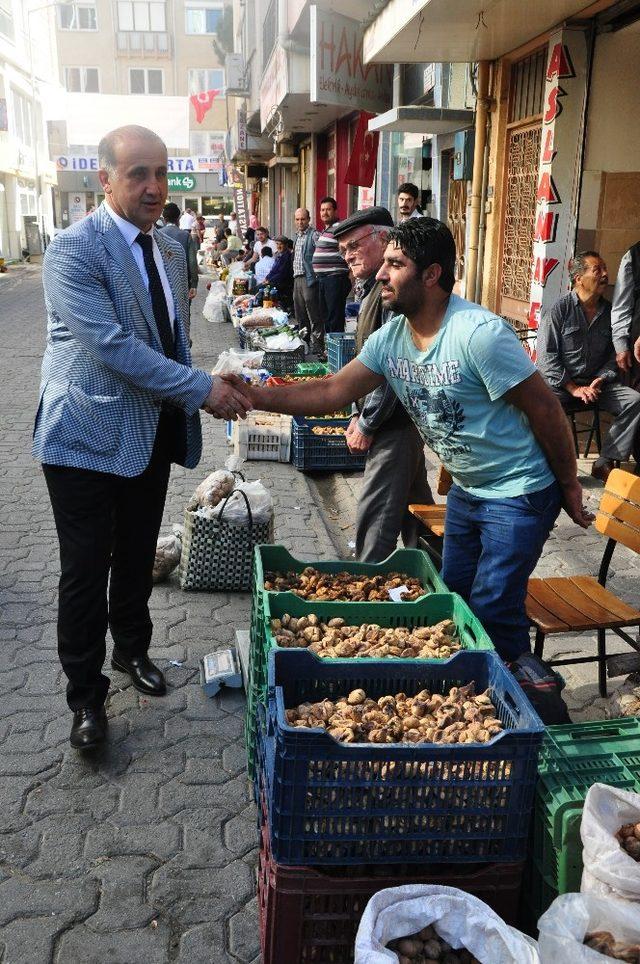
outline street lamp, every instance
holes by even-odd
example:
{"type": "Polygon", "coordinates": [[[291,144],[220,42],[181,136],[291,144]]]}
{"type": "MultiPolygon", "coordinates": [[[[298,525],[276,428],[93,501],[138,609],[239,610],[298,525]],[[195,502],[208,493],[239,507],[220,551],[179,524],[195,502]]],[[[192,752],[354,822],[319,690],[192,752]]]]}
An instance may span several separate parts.
{"type": "Polygon", "coordinates": [[[36,115],[36,104],[35,69],[33,51],[33,43],[31,29],[31,16],[35,13],[69,5],[74,0],[52,0],[54,1],[34,7],[29,7],[26,11],[27,41],[30,72],[31,102],[31,127],[34,156],[34,169],[36,193],[36,216],[41,232],[43,246],[45,242],[44,218],[38,154],[39,144],[38,125],[36,115]]]}

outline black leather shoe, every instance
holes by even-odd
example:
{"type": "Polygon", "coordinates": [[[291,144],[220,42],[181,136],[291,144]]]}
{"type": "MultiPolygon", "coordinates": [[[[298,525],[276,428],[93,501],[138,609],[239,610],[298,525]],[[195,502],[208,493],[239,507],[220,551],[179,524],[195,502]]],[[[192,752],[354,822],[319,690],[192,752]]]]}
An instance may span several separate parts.
{"type": "Polygon", "coordinates": [[[104,707],[97,709],[85,707],[74,711],[72,728],[70,734],[70,743],[73,748],[81,750],[86,750],[94,748],[102,744],[105,740],[108,723],[104,707]]]}
{"type": "Polygon", "coordinates": [[[151,696],[161,696],[166,694],[166,683],[163,675],[159,668],[154,665],[146,655],[131,657],[126,657],[114,650],[112,656],[111,664],[113,668],[130,676],[134,686],[138,691],[151,696]]]}

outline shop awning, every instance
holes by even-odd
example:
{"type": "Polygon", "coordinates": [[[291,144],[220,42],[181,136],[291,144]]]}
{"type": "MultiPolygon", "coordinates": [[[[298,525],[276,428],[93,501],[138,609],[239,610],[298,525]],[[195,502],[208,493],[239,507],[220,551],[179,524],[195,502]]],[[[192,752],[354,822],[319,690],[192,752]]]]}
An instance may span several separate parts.
{"type": "Polygon", "coordinates": [[[522,0],[390,0],[366,30],[363,49],[365,63],[474,62],[480,60],[494,60],[586,9],[590,4],[585,0],[537,0],[533,3],[522,0]]]}
{"type": "Polygon", "coordinates": [[[421,106],[400,106],[377,116],[370,121],[368,127],[370,131],[396,131],[408,133],[432,134],[439,135],[451,133],[472,126],[474,122],[474,114],[473,110],[457,109],[445,109],[421,106]]]}

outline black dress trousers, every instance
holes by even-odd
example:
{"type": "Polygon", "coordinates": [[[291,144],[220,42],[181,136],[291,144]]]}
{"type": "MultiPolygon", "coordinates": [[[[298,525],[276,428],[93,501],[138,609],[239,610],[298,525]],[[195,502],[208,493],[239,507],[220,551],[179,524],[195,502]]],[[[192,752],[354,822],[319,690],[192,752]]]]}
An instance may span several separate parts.
{"type": "Polygon", "coordinates": [[[175,448],[175,425],[169,413],[161,412],[151,461],[141,475],[130,478],[66,466],[43,465],[59,540],[61,566],[58,613],[58,651],[63,670],[68,678],[67,701],[72,711],[86,706],[99,707],[105,702],[110,680],[102,672],[106,653],[105,632],[110,629],[116,648],[127,657],[147,654],[153,629],[148,604],[152,589],[152,572],[156,546],[164,508],[172,458],[175,448]]]}

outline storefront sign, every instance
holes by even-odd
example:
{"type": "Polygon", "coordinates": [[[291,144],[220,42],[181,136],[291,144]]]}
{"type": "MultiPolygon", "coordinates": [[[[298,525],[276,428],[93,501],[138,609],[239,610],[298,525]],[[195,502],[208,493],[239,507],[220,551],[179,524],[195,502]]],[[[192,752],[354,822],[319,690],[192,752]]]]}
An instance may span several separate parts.
{"type": "Polygon", "coordinates": [[[168,188],[171,190],[183,190],[191,192],[191,191],[195,190],[197,183],[196,177],[191,174],[176,174],[172,173],[168,175],[168,188]]]}
{"type": "Polygon", "coordinates": [[[263,78],[260,90],[260,119],[262,131],[266,128],[267,124],[274,109],[282,102],[288,91],[288,60],[286,50],[278,44],[276,45],[263,78]]]}
{"type": "Polygon", "coordinates": [[[312,102],[378,113],[388,110],[392,105],[392,90],[393,66],[388,64],[363,65],[362,46],[364,31],[360,23],[335,12],[311,4],[310,9],[311,38],[310,43],[310,98],[312,102]]]}
{"type": "Polygon", "coordinates": [[[237,117],[238,147],[238,151],[247,151],[247,146],[248,138],[246,116],[246,112],[242,110],[237,110],[237,117]]]}
{"type": "MultiPolygon", "coordinates": [[[[224,139],[219,142],[220,152],[208,156],[168,157],[168,171],[173,172],[205,172],[218,171],[222,168],[224,147],[224,139]]],[[[99,168],[97,156],[59,155],[54,158],[58,172],[97,172],[99,168]]]]}
{"type": "Polygon", "coordinates": [[[551,36],[548,47],[540,158],[539,162],[533,252],[532,278],[528,321],[531,328],[537,328],[542,311],[548,308],[568,290],[568,261],[573,252],[578,201],[579,173],[576,166],[579,153],[576,149],[584,137],[587,50],[585,32],[578,29],[560,29],[551,36]]]}
{"type": "Polygon", "coordinates": [[[249,226],[248,195],[244,187],[240,186],[234,188],[234,207],[237,217],[239,233],[242,238],[249,226]]]}
{"type": "Polygon", "coordinates": [[[70,223],[74,223],[83,219],[86,215],[87,210],[86,201],[86,192],[78,192],[74,194],[69,194],[69,219],[70,223]]]}

